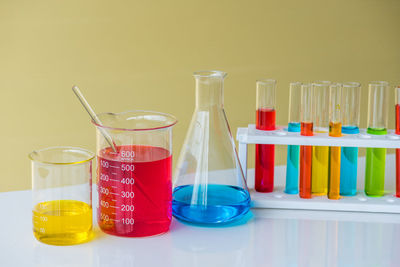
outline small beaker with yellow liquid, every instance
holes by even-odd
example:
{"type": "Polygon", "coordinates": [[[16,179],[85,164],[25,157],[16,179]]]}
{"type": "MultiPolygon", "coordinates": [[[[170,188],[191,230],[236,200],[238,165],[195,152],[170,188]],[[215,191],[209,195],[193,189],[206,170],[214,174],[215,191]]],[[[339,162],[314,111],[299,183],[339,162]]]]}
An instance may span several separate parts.
{"type": "Polygon", "coordinates": [[[92,161],[95,155],[91,152],[80,148],[70,147],[53,147],[34,151],[29,154],[32,166],[32,189],[33,211],[33,232],[37,240],[44,243],[54,245],[72,245],[82,243],[87,241],[91,238],[92,230],[92,199],[91,195],[92,177],[92,161]]]}

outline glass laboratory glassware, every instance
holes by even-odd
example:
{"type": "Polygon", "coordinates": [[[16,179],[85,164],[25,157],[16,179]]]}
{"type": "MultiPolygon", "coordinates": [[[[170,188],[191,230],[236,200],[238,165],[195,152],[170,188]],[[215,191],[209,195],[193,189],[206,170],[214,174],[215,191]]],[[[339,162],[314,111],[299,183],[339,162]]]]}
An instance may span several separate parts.
{"type": "MultiPolygon", "coordinates": [[[[369,85],[368,119],[368,124],[367,133],[373,135],[383,135],[387,134],[387,126],[388,94],[388,83],[384,81],[378,81],[376,82],[371,82],[369,85]]],[[[383,196],[384,192],[385,166],[386,152],[386,148],[366,148],[366,160],[365,183],[365,193],[369,196],[377,196],[375,197],[383,196]]]]}
{"type": "MultiPolygon", "coordinates": [[[[256,103],[256,129],[267,131],[275,130],[276,113],[275,106],[275,95],[276,81],[271,79],[267,79],[263,80],[256,81],[256,94],[257,98],[256,103]]],[[[274,158],[275,146],[266,144],[256,144],[255,173],[255,190],[259,192],[272,192],[274,185],[274,158]]]]}
{"type": "Polygon", "coordinates": [[[112,235],[128,237],[140,237],[157,235],[168,232],[172,216],[171,208],[172,194],[172,128],[177,123],[176,118],[168,114],[150,111],[128,111],[120,113],[105,113],[97,115],[101,125],[91,121],[96,127],[96,146],[98,166],[97,173],[97,187],[99,203],[97,215],[98,224],[102,231],[112,235]]]}
{"type": "MultiPolygon", "coordinates": [[[[399,86],[395,88],[395,134],[400,135],[400,86],[399,86]]],[[[400,197],[400,149],[396,149],[396,197],[400,197]]]]}
{"type": "MultiPolygon", "coordinates": [[[[299,166],[300,146],[296,145],[288,145],[287,150],[287,157],[286,180],[285,188],[284,192],[288,194],[298,194],[299,190],[299,166]]],[[[290,82],[289,101],[289,109],[288,128],[288,132],[300,132],[301,128],[300,119],[301,107],[300,103],[301,97],[301,82],[290,82]]]]}
{"type": "Polygon", "coordinates": [[[245,215],[250,210],[250,197],[235,147],[223,106],[223,84],[226,73],[219,71],[202,71],[193,73],[196,83],[196,104],[194,112],[178,161],[176,171],[174,175],[173,205],[173,215],[180,220],[198,224],[215,224],[231,222],[245,215]]]}
{"type": "Polygon", "coordinates": [[[32,175],[33,222],[33,231],[36,239],[44,243],[54,245],[72,245],[82,243],[90,239],[92,227],[92,199],[91,195],[92,181],[92,159],[95,157],[93,153],[84,149],[72,147],[63,147],[52,147],[34,151],[28,155],[31,161],[32,175]]]}
{"type": "MultiPolygon", "coordinates": [[[[312,171],[312,194],[319,195],[324,195],[327,193],[327,189],[329,169],[329,146],[313,146],[312,171]]],[[[313,83],[314,104],[315,120],[314,131],[318,133],[327,133],[329,125],[329,87],[331,83],[330,81],[318,81],[313,83]]]]}
{"type": "MultiPolygon", "coordinates": [[[[335,83],[330,85],[329,92],[330,90],[329,120],[330,118],[329,127],[329,136],[334,137],[341,137],[342,122],[341,115],[341,96],[342,84],[335,83]]],[[[341,151],[341,147],[333,146],[329,148],[329,166],[328,189],[328,198],[336,200],[340,198],[340,181],[341,151]]]]}
{"type": "MultiPolygon", "coordinates": [[[[299,196],[302,198],[311,198],[312,169],[312,156],[313,146],[300,146],[300,156],[299,187],[299,196]]],[[[303,136],[313,136],[314,105],[313,104],[313,88],[311,84],[301,84],[301,129],[300,134],[303,136]]]]}
{"type": "MultiPolygon", "coordinates": [[[[359,134],[360,108],[361,90],[360,83],[354,82],[348,82],[343,84],[342,89],[342,102],[341,106],[342,114],[342,134],[359,134]]],[[[341,150],[340,177],[340,195],[345,196],[354,196],[357,192],[357,173],[358,151],[358,147],[342,147],[341,150]]]]}

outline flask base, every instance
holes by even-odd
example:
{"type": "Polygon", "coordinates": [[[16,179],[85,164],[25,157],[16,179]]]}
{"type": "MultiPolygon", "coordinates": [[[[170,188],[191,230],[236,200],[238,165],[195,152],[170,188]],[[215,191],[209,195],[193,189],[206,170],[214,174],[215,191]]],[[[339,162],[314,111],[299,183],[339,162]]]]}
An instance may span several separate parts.
{"type": "Polygon", "coordinates": [[[250,209],[250,197],[248,192],[240,187],[235,186],[212,184],[208,184],[204,189],[200,187],[198,187],[196,192],[193,185],[186,185],[175,188],[173,195],[172,210],[175,218],[188,222],[198,224],[215,224],[228,223],[236,220],[244,216],[250,209]],[[197,192],[195,196],[193,193],[197,192]]]}

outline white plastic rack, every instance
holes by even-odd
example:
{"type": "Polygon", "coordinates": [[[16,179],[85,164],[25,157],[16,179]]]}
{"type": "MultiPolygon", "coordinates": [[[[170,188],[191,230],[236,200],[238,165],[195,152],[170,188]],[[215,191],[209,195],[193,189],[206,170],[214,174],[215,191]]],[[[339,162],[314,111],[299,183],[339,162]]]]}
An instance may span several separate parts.
{"type": "MultiPolygon", "coordinates": [[[[338,200],[330,200],[325,196],[314,196],[310,199],[302,199],[297,195],[283,193],[286,170],[281,167],[275,168],[275,181],[280,181],[274,189],[273,193],[261,193],[251,190],[251,195],[254,207],[259,208],[268,208],[291,209],[345,211],[373,212],[396,213],[400,213],[400,198],[394,197],[394,172],[388,170],[388,166],[386,166],[386,180],[390,179],[390,182],[386,181],[385,190],[388,184],[391,190],[382,197],[370,197],[366,196],[363,190],[358,190],[357,195],[349,197],[342,197],[338,200]]],[[[298,133],[289,132],[283,127],[277,127],[277,130],[271,131],[266,131],[256,130],[254,123],[245,128],[238,128],[237,134],[239,159],[249,185],[253,184],[247,178],[248,174],[247,165],[247,144],[301,145],[322,146],[358,147],[373,148],[400,148],[400,136],[395,134],[393,130],[389,130],[387,135],[373,135],[367,134],[365,129],[360,129],[360,134],[351,134],[340,137],[331,137],[326,133],[315,133],[314,136],[302,136],[298,133]]],[[[358,168],[358,189],[363,188],[364,173],[361,168],[365,166],[363,158],[361,159],[358,168]]],[[[387,157],[386,164],[390,164],[392,170],[395,168],[394,156],[387,157]]]]}

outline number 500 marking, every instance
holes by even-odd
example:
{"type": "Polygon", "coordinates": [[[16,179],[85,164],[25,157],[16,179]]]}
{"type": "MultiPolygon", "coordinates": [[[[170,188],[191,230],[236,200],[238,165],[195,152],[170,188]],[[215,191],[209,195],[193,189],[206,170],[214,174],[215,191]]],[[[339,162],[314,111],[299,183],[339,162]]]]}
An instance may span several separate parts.
{"type": "Polygon", "coordinates": [[[134,171],[134,165],[122,164],[121,166],[121,170],[124,171],[134,171]]]}

